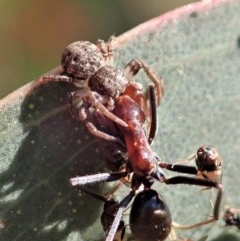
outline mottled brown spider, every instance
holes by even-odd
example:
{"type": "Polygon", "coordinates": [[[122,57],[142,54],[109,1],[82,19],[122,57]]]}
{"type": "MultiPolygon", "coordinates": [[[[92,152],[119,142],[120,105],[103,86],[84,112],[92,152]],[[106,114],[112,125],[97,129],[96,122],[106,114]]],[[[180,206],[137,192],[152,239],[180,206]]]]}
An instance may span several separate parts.
{"type": "Polygon", "coordinates": [[[133,78],[142,68],[152,82],[153,82],[156,96],[156,105],[159,106],[161,98],[163,94],[163,82],[141,59],[134,59],[127,64],[123,71],[113,66],[113,47],[114,37],[111,37],[107,43],[101,40],[98,40],[96,45],[87,41],[77,41],[67,46],[62,55],[61,64],[64,70],[64,75],[54,75],[44,76],[40,78],[40,82],[56,81],[69,83],[78,87],[78,90],[69,94],[69,100],[72,112],[73,112],[73,104],[74,100],[79,100],[78,109],[77,113],[79,118],[86,126],[90,133],[98,137],[111,141],[115,141],[117,139],[98,130],[93,123],[87,119],[87,110],[99,111],[105,116],[121,126],[127,127],[127,123],[122,120],[111,112],[114,108],[116,100],[122,95],[128,95],[144,109],[149,110],[149,107],[146,107],[148,98],[145,94],[141,84],[134,82],[133,78]]]}

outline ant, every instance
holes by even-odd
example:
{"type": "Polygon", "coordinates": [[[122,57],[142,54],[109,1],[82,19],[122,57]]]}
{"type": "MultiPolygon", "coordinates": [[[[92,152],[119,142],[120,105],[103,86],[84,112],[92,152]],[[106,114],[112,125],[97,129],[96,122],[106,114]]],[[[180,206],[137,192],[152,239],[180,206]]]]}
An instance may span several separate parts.
{"type": "Polygon", "coordinates": [[[165,168],[169,170],[179,172],[191,174],[196,175],[196,177],[204,179],[209,179],[215,181],[220,181],[222,174],[221,168],[222,160],[218,152],[215,148],[206,146],[202,146],[198,148],[197,153],[192,155],[185,160],[181,161],[182,162],[188,161],[194,158],[195,158],[196,167],[191,166],[179,165],[178,163],[172,164],[162,162],[158,165],[162,168],[165,168]]]}
{"type": "Polygon", "coordinates": [[[208,187],[213,187],[218,189],[218,193],[213,212],[213,218],[190,226],[195,227],[215,221],[219,218],[219,211],[222,195],[222,185],[215,181],[207,179],[201,179],[194,177],[182,176],[178,176],[167,179],[159,164],[161,163],[159,158],[151,149],[143,127],[145,120],[145,116],[144,112],[138,103],[126,95],[122,95],[115,102],[114,114],[127,123],[127,127],[121,125],[117,125],[121,134],[123,134],[128,156],[125,170],[111,173],[103,173],[91,175],[72,178],[69,181],[71,186],[82,186],[99,182],[109,182],[119,180],[133,173],[131,184],[132,191],[121,201],[118,211],[115,213],[115,217],[107,236],[106,241],[112,241],[115,234],[124,211],[134,197],[133,204],[130,215],[130,228],[134,236],[141,240],[165,240],[171,229],[171,215],[167,205],[156,191],[150,188],[155,179],[166,184],[183,184],[196,185],[208,187]],[[144,187],[143,191],[136,195],[140,186],[144,187]],[[144,198],[149,195],[149,199],[144,198]],[[158,204],[161,200],[161,204],[157,205],[156,201],[158,204]],[[149,213],[153,213],[152,217],[149,213]]]}
{"type": "Polygon", "coordinates": [[[240,228],[240,211],[238,209],[232,208],[227,208],[226,210],[223,218],[227,226],[236,226],[239,230],[240,228]]]}
{"type": "MultiPolygon", "coordinates": [[[[203,146],[199,147],[196,153],[189,156],[187,159],[180,161],[181,163],[184,162],[192,160],[194,157],[196,166],[191,166],[181,165],[177,163],[173,164],[166,163],[162,162],[158,165],[162,168],[176,172],[191,174],[196,176],[196,178],[205,179],[211,180],[217,182],[221,182],[222,173],[221,169],[222,159],[219,154],[217,150],[215,148],[207,146],[203,146]]],[[[181,228],[177,223],[175,227],[181,228]]],[[[212,201],[211,198],[210,201],[213,207],[212,201]]]]}

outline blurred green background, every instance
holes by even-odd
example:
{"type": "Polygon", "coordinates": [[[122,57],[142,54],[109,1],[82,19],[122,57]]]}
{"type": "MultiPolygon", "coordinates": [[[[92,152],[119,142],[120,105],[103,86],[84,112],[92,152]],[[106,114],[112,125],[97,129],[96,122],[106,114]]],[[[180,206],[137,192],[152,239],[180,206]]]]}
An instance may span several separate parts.
{"type": "Polygon", "coordinates": [[[61,54],[65,46],[74,41],[79,40],[89,40],[95,43],[98,38],[106,40],[112,35],[117,36],[130,29],[150,19],[168,11],[189,3],[196,2],[189,0],[147,0],[116,0],[112,1],[108,0],[51,0],[47,1],[31,0],[1,0],[0,3],[0,69],[0,99],[4,96],[42,74],[59,65],[61,54]]]}

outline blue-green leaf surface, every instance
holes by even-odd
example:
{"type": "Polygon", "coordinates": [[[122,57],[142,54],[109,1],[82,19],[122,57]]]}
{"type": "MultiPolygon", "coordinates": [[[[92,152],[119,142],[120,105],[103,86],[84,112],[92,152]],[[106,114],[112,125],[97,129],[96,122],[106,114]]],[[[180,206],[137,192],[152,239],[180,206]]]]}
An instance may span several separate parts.
{"type": "MultiPolygon", "coordinates": [[[[188,156],[202,145],[210,145],[216,147],[223,158],[223,176],[224,194],[220,217],[221,219],[225,205],[240,207],[240,200],[239,196],[240,116],[240,1],[236,0],[227,1],[207,1],[187,6],[149,21],[118,37],[115,44],[115,64],[121,68],[133,58],[141,58],[165,80],[165,95],[159,110],[159,131],[152,147],[164,161],[175,162],[188,156]]],[[[0,210],[0,240],[33,241],[48,241],[102,240],[103,234],[99,218],[103,203],[85,195],[81,196],[69,187],[67,181],[69,177],[99,172],[104,169],[104,161],[94,138],[88,135],[81,123],[72,119],[67,109],[66,96],[72,87],[65,84],[51,83],[44,86],[32,82],[4,98],[0,103],[0,210]]],[[[170,207],[174,220],[182,224],[187,224],[201,220],[212,214],[212,208],[209,200],[210,192],[201,190],[197,187],[190,187],[186,185],[170,186],[159,184],[154,187],[164,196],[170,207]]],[[[197,240],[207,234],[210,240],[240,240],[240,236],[234,228],[226,228],[221,220],[217,223],[188,231],[176,231],[178,235],[197,240]]],[[[147,85],[149,81],[143,73],[137,77],[137,81],[147,85]]],[[[121,198],[129,189],[124,188],[117,193],[117,198],[121,198]]],[[[98,186],[94,190],[102,192],[103,187],[98,186]]]]}

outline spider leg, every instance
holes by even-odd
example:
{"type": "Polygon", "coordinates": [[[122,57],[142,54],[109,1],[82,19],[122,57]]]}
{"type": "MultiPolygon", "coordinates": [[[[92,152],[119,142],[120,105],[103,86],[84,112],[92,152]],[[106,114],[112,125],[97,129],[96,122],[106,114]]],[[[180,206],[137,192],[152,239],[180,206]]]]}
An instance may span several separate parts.
{"type": "Polygon", "coordinates": [[[174,165],[185,163],[188,163],[195,160],[196,158],[196,153],[193,153],[186,158],[178,161],[173,164],[174,165]]]}
{"type": "Polygon", "coordinates": [[[83,102],[78,108],[78,117],[83,123],[91,134],[98,138],[104,139],[104,140],[108,141],[112,141],[122,143],[120,139],[112,135],[98,129],[94,123],[95,123],[93,117],[92,119],[92,115],[96,112],[96,116],[98,114],[96,110],[92,110],[94,111],[92,112],[94,113],[91,113],[89,109],[91,107],[88,102],[84,101],[84,99],[83,98],[83,102]]]}
{"type": "Polygon", "coordinates": [[[98,100],[94,94],[94,92],[89,92],[89,95],[85,98],[89,98],[88,99],[92,105],[100,111],[101,111],[102,114],[116,123],[124,127],[128,127],[127,123],[122,120],[112,113],[98,100]]]}
{"type": "Polygon", "coordinates": [[[121,141],[117,138],[108,134],[98,130],[94,124],[90,122],[86,122],[85,124],[89,132],[93,135],[94,135],[99,138],[109,141],[115,141],[119,142],[121,141]]]}
{"type": "Polygon", "coordinates": [[[157,97],[157,106],[159,106],[162,98],[164,94],[163,80],[157,76],[151,68],[147,66],[147,64],[143,61],[139,59],[133,59],[125,66],[124,70],[124,74],[128,80],[129,78],[130,82],[136,74],[137,74],[140,69],[143,69],[146,74],[153,83],[156,91],[157,97]]]}
{"type": "Polygon", "coordinates": [[[112,66],[113,66],[113,44],[115,40],[115,37],[113,36],[111,36],[108,41],[109,42],[102,41],[104,40],[99,39],[96,44],[99,49],[101,52],[106,61],[106,64],[112,66]]]}

